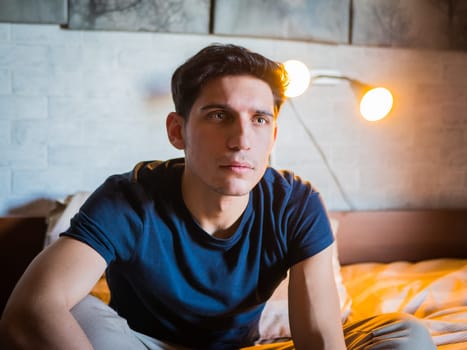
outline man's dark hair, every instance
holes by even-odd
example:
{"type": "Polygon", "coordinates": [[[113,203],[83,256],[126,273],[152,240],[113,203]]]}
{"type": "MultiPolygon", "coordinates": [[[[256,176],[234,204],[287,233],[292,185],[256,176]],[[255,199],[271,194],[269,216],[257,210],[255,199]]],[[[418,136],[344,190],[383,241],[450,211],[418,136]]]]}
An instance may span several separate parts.
{"type": "Polygon", "coordinates": [[[206,83],[216,78],[232,75],[247,75],[255,77],[264,81],[270,86],[274,99],[275,109],[276,115],[285,100],[285,91],[288,81],[287,74],[282,64],[273,61],[257,53],[250,51],[246,48],[234,45],[213,44],[203,49],[176,69],[172,77],[172,96],[175,106],[176,113],[187,119],[193,105],[206,83]]]}

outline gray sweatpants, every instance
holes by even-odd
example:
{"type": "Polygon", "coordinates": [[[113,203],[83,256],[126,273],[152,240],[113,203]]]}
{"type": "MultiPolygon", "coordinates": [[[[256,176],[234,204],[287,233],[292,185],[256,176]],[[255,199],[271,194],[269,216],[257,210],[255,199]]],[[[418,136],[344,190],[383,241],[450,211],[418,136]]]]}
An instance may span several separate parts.
{"type": "MultiPolygon", "coordinates": [[[[390,313],[376,316],[344,325],[344,334],[348,350],[431,350],[436,348],[428,331],[423,325],[412,316],[400,313],[390,313]]],[[[114,310],[98,299],[92,296],[88,296],[71,310],[71,311],[90,340],[95,350],[189,350],[186,348],[166,343],[132,330],[128,325],[125,319],[121,318],[114,310]]]]}

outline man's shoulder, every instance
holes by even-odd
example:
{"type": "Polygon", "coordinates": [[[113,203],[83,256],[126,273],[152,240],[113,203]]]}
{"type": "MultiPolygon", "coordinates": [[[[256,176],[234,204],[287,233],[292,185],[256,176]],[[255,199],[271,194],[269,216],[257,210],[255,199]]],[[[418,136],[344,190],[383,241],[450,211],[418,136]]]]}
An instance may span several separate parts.
{"type": "Polygon", "coordinates": [[[280,169],[280,170],[269,167],[266,171],[261,181],[264,184],[274,189],[283,189],[289,191],[295,191],[301,188],[306,188],[313,192],[314,192],[314,188],[310,182],[295,174],[293,171],[289,170],[280,169]]]}
{"type": "Polygon", "coordinates": [[[171,185],[167,179],[173,179],[175,170],[178,164],[183,164],[182,160],[178,159],[163,161],[142,161],[136,164],[132,170],[122,173],[110,175],[101,186],[94,191],[93,197],[100,200],[107,199],[115,203],[124,202],[131,202],[145,200],[152,197],[153,193],[171,185]]]}
{"type": "Polygon", "coordinates": [[[255,195],[263,198],[264,200],[271,201],[273,207],[277,210],[282,210],[285,208],[294,208],[293,210],[306,207],[317,207],[316,203],[321,201],[321,197],[319,191],[308,181],[296,175],[294,172],[286,170],[276,170],[269,167],[256,190],[255,195]]]}
{"type": "Polygon", "coordinates": [[[132,170],[122,173],[115,174],[108,177],[101,186],[94,191],[83,206],[83,211],[87,216],[98,217],[100,221],[104,221],[105,217],[108,222],[113,223],[116,219],[116,213],[121,213],[118,217],[131,218],[136,219],[153,207],[154,202],[162,197],[167,198],[171,194],[173,195],[176,182],[173,169],[178,164],[182,164],[181,160],[169,160],[165,161],[146,161],[140,162],[134,166],[132,170]]]}
{"type": "Polygon", "coordinates": [[[145,183],[150,179],[154,179],[156,177],[170,176],[179,169],[183,168],[184,164],[184,158],[177,158],[163,161],[161,160],[156,160],[142,161],[136,164],[131,172],[131,181],[135,183],[145,183]]]}

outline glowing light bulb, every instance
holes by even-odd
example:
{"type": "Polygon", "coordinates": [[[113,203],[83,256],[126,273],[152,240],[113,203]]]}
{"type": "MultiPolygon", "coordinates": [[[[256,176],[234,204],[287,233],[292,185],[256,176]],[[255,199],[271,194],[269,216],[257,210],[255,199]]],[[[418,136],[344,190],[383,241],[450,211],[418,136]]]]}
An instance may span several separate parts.
{"type": "Polygon", "coordinates": [[[361,101],[360,106],[360,111],[362,115],[366,120],[371,121],[377,121],[383,119],[391,111],[393,104],[393,97],[391,93],[387,88],[378,87],[370,90],[364,95],[361,101]]]}
{"type": "Polygon", "coordinates": [[[286,97],[296,97],[300,95],[305,92],[309,85],[311,77],[310,72],[307,66],[303,63],[297,60],[289,60],[284,62],[284,66],[288,74],[289,80],[289,84],[285,92],[286,97]]]}

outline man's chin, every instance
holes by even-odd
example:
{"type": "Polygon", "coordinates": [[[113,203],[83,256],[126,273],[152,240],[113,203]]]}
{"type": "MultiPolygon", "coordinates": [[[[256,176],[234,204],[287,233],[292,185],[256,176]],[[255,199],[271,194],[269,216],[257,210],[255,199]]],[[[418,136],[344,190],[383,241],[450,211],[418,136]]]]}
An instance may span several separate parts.
{"type": "Polygon", "coordinates": [[[248,195],[251,190],[234,190],[218,189],[220,190],[216,190],[216,192],[224,196],[238,197],[242,197],[248,195]]]}
{"type": "Polygon", "coordinates": [[[248,195],[251,191],[254,186],[248,186],[247,184],[240,186],[227,186],[217,187],[216,192],[222,195],[227,196],[238,197],[242,197],[248,195]]]}
{"type": "Polygon", "coordinates": [[[218,193],[225,196],[240,197],[246,196],[250,193],[260,180],[256,178],[250,177],[245,177],[241,178],[229,178],[217,179],[217,186],[212,186],[213,189],[218,193]]]}

